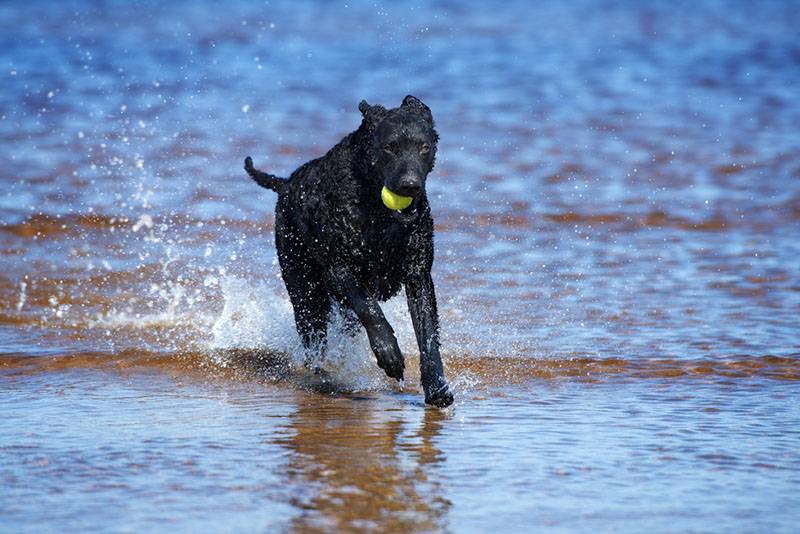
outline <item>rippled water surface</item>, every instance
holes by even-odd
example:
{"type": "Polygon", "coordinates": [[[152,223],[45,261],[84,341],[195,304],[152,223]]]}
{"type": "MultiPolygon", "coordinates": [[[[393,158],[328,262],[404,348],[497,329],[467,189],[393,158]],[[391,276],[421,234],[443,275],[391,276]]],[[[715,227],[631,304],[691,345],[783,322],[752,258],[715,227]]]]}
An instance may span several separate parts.
{"type": "Polygon", "coordinates": [[[800,10],[794,2],[578,2],[535,3],[401,2],[386,6],[316,2],[137,3],[117,2],[2,3],[0,18],[0,532],[177,530],[451,532],[547,528],[566,531],[794,531],[800,516],[800,125],[800,10]],[[414,337],[401,296],[383,306],[412,369],[403,385],[394,384],[375,366],[366,338],[343,335],[335,317],[327,366],[334,383],[323,385],[303,373],[291,309],[280,278],[272,237],[275,194],[256,187],[241,170],[244,155],[280,176],[322,153],[359,124],[358,100],[395,106],[410,92],[432,107],[441,138],[437,166],[427,185],[437,230],[435,276],[443,325],[443,358],[457,397],[455,407],[442,411],[423,407],[414,337]]]}

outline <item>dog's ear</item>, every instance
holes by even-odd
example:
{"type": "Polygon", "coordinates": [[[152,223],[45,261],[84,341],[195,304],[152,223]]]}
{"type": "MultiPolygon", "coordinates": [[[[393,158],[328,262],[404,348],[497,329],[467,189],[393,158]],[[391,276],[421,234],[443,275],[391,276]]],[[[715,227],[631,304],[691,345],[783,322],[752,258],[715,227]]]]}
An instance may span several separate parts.
{"type": "Polygon", "coordinates": [[[419,112],[428,122],[433,123],[432,114],[430,108],[426,105],[419,99],[412,95],[407,95],[402,102],[401,107],[411,108],[419,112]]]}
{"type": "Polygon", "coordinates": [[[416,97],[412,95],[407,95],[403,100],[401,105],[405,107],[422,107],[427,109],[427,107],[421,100],[416,97]]]}
{"type": "Polygon", "coordinates": [[[369,105],[366,100],[362,100],[358,107],[365,121],[374,127],[376,125],[385,117],[387,111],[382,105],[369,105]]]}

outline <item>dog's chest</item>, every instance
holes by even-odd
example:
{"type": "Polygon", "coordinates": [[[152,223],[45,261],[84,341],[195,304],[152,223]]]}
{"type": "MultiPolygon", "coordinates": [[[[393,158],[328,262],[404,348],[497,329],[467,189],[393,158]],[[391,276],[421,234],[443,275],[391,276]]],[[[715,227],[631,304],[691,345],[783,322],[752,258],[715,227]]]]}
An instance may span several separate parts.
{"type": "Polygon", "coordinates": [[[399,291],[403,281],[407,263],[409,240],[409,232],[402,226],[395,224],[385,226],[374,224],[364,228],[361,243],[364,261],[362,276],[364,285],[377,297],[382,300],[388,299],[399,291]]]}

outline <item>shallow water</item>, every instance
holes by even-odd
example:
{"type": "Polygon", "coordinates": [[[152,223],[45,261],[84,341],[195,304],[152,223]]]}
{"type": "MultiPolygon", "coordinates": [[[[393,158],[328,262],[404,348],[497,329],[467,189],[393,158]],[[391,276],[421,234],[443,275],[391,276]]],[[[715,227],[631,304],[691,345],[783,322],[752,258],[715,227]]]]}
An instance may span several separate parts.
{"type": "Polygon", "coordinates": [[[490,9],[478,3],[418,2],[387,6],[281,2],[186,5],[65,2],[46,6],[0,4],[0,392],[0,530],[278,530],[483,531],[499,527],[615,531],[793,531],[800,516],[800,340],[800,97],[800,12],[792,2],[700,2],[682,4],[621,2],[509,3],[490,9]],[[280,176],[325,151],[358,124],[357,101],[397,105],[410,92],[431,105],[441,137],[438,163],[427,185],[437,231],[435,275],[443,324],[443,358],[458,399],[444,412],[423,407],[413,334],[401,296],[384,306],[409,362],[406,383],[394,384],[375,366],[364,335],[351,339],[334,324],[328,368],[334,384],[320,384],[303,373],[288,300],[280,280],[272,238],[274,194],[257,188],[240,169],[245,155],[280,176]]]}

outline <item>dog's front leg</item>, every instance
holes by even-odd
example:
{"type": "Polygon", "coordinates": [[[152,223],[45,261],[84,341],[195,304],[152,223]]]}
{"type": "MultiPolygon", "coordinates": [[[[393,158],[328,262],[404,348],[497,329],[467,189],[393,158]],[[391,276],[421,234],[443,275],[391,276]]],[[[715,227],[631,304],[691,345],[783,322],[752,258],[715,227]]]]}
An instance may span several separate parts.
{"type": "Polygon", "coordinates": [[[420,351],[420,362],[421,380],[425,396],[425,402],[440,407],[446,407],[453,403],[453,395],[444,376],[443,367],[439,350],[439,325],[434,286],[430,272],[421,272],[410,276],[406,283],[406,291],[409,310],[420,351]]]}
{"type": "Polygon", "coordinates": [[[379,367],[383,369],[389,377],[399,380],[403,380],[404,360],[392,328],[385,318],[377,301],[367,293],[354,276],[347,268],[339,268],[330,273],[333,284],[346,305],[353,310],[366,330],[371,347],[377,359],[379,367]]]}

